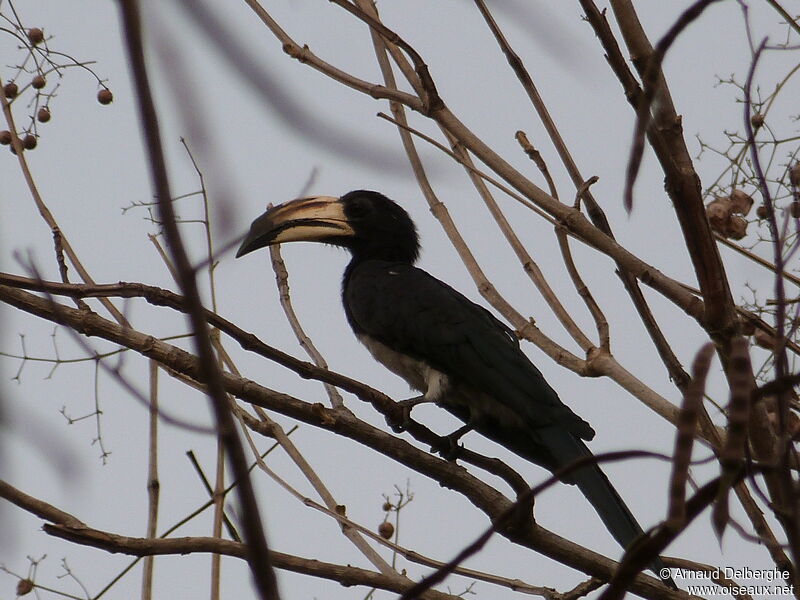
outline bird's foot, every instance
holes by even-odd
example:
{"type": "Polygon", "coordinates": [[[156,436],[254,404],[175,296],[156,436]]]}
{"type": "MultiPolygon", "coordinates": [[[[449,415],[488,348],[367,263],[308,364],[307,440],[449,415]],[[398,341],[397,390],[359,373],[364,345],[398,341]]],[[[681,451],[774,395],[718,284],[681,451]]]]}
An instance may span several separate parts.
{"type": "Polygon", "coordinates": [[[461,437],[468,432],[472,430],[472,425],[468,423],[450,434],[441,438],[439,442],[431,448],[431,451],[438,454],[448,461],[455,461],[463,449],[463,446],[458,443],[461,437]]]}
{"type": "Polygon", "coordinates": [[[459,455],[463,449],[462,445],[458,444],[457,440],[453,440],[449,435],[441,437],[440,441],[431,447],[431,452],[439,455],[446,460],[452,462],[456,461],[459,455]]]}
{"type": "Polygon", "coordinates": [[[424,394],[413,398],[395,402],[402,412],[401,420],[387,419],[387,421],[392,430],[398,433],[405,431],[411,420],[411,412],[414,407],[425,402],[431,402],[424,394]]]}

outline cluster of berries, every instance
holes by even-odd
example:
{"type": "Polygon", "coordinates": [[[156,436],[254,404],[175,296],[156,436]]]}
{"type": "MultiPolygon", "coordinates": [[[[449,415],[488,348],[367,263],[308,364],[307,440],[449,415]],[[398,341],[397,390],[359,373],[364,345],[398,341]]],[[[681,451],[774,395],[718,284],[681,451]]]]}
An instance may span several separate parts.
{"type": "MultiPolygon", "coordinates": [[[[34,150],[38,144],[38,136],[29,129],[24,135],[19,138],[19,143],[24,150],[34,150]]],[[[19,85],[14,81],[8,81],[2,88],[3,95],[7,100],[12,101],[20,95],[19,85]]],[[[43,42],[45,38],[43,30],[39,28],[32,28],[27,31],[27,38],[31,47],[37,46],[43,42]]],[[[38,73],[30,80],[30,87],[38,92],[46,87],[47,81],[44,73],[38,73]]],[[[9,146],[12,153],[16,153],[12,132],[8,130],[1,130],[0,135],[0,145],[9,146]]],[[[113,94],[107,87],[103,87],[97,94],[97,99],[100,104],[107,105],[113,101],[113,94]]],[[[46,105],[39,108],[36,114],[36,120],[41,123],[46,123],[50,121],[52,116],[49,107],[46,105]]]]}

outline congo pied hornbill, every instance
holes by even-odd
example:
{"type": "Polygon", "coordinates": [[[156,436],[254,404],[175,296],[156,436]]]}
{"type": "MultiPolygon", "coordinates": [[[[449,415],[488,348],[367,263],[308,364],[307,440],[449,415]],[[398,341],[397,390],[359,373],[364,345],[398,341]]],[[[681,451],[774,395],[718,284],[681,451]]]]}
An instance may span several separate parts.
{"type": "MultiPolygon", "coordinates": [[[[403,208],[378,192],[358,190],[338,198],[323,196],[297,199],[275,207],[256,219],[236,254],[237,258],[268,245],[294,241],[314,241],[345,247],[353,255],[343,277],[343,303],[348,322],[357,337],[377,360],[424,395],[406,402],[425,401],[436,402],[467,423],[459,432],[472,429],[552,472],[592,453],[582,440],[591,440],[595,433],[591,426],[565,405],[520,348],[514,332],[479,305],[414,265],[420,249],[415,225],[403,208]]],[[[612,535],[624,549],[642,534],[642,529],[597,463],[581,467],[564,478],[565,483],[576,484],[597,512],[612,535]]],[[[664,566],[659,559],[650,567],[658,574],[664,566]]],[[[662,578],[674,588],[671,578],[662,578]]]]}

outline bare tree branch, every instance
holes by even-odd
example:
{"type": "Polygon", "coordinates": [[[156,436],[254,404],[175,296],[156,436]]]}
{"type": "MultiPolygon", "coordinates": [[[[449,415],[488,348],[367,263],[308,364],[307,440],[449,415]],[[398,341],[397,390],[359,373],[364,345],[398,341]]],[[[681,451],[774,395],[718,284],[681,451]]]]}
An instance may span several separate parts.
{"type": "Polygon", "coordinates": [[[235,477],[239,483],[237,490],[242,509],[243,529],[248,551],[248,562],[262,600],[276,600],[280,598],[274,573],[270,565],[269,552],[258,506],[243,451],[230,410],[219,368],[210,343],[208,327],[196,283],[194,270],[185,251],[175,217],[166,166],[161,143],[157,114],[151,92],[145,61],[140,17],[137,0],[120,0],[124,35],[138,98],[141,123],[146,145],[152,181],[156,194],[162,224],[181,287],[183,291],[198,353],[199,367],[203,373],[217,421],[218,435],[223,443],[235,477]]]}

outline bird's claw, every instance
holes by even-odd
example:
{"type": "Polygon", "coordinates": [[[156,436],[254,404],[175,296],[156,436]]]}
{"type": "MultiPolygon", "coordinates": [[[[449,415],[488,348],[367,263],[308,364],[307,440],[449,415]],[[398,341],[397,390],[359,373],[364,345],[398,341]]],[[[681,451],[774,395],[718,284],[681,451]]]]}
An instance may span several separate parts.
{"type": "Polygon", "coordinates": [[[398,420],[394,419],[386,419],[389,425],[395,433],[400,433],[406,430],[411,420],[411,410],[417,405],[428,401],[423,394],[420,396],[396,402],[396,404],[402,413],[402,417],[398,420]]]}
{"type": "Polygon", "coordinates": [[[463,446],[458,443],[459,436],[455,437],[451,434],[446,436],[441,437],[439,441],[431,447],[431,452],[439,455],[447,461],[455,461],[458,457],[463,449],[463,446]]]}
{"type": "Polygon", "coordinates": [[[463,446],[458,443],[461,437],[466,433],[472,430],[472,425],[468,422],[467,424],[448,435],[440,438],[440,442],[432,447],[430,451],[437,453],[445,459],[451,461],[455,461],[463,449],[463,446]]]}

